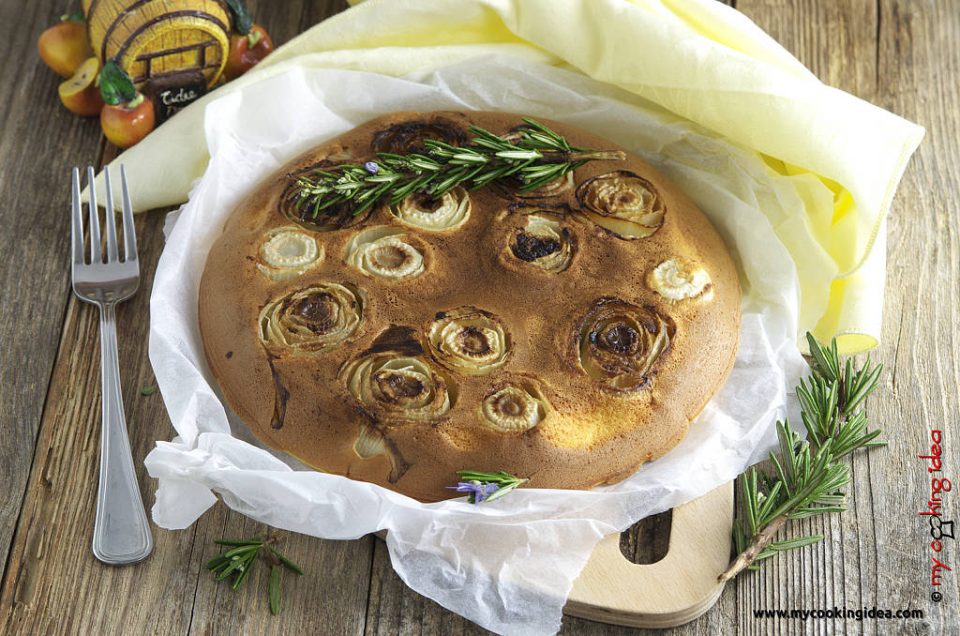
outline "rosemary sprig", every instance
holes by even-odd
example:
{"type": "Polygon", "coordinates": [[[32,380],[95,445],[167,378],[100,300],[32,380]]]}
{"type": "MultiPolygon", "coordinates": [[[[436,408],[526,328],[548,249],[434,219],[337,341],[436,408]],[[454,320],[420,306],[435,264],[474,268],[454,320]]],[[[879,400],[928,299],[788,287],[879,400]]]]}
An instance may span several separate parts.
{"type": "Polygon", "coordinates": [[[460,481],[456,486],[447,487],[462,492],[469,493],[468,499],[469,503],[476,504],[492,501],[505,495],[528,481],[528,479],[516,477],[504,471],[499,471],[494,473],[466,470],[457,471],[460,481]]]}
{"type": "Polygon", "coordinates": [[[221,539],[214,542],[230,549],[214,557],[206,564],[206,568],[212,571],[216,581],[220,582],[233,577],[230,585],[232,590],[237,591],[251,571],[254,562],[260,557],[270,565],[269,590],[269,605],[271,613],[276,616],[281,610],[281,569],[285,568],[299,575],[303,574],[302,569],[278,551],[273,545],[277,541],[276,537],[256,538],[244,540],[221,539]]]}
{"type": "Polygon", "coordinates": [[[771,472],[750,468],[740,479],[740,505],[732,534],[738,555],[719,578],[720,582],[730,580],[745,569],[756,570],[759,562],[781,552],[799,548],[822,541],[823,535],[809,535],[787,540],[774,540],[786,521],[846,510],[845,495],[841,489],[851,481],[848,466],[837,461],[857,450],[886,444],[876,439],[882,431],[869,429],[866,414],[860,409],[865,399],[878,387],[882,365],[872,365],[869,359],[858,368],[850,358],[842,365],[835,339],[827,349],[807,333],[812,361],[812,375],[800,383],[797,392],[801,407],[801,417],[807,432],[807,440],[803,440],[785,422],[777,422],[780,455],[770,453],[771,472]]]}
{"type": "Polygon", "coordinates": [[[297,207],[316,218],[325,209],[347,203],[354,204],[353,216],[360,214],[385,198],[393,205],[413,194],[423,193],[435,199],[461,184],[473,190],[507,178],[519,180],[522,191],[531,191],[543,186],[592,160],[621,160],[626,157],[622,151],[599,151],[571,146],[564,137],[536,121],[524,117],[524,126],[512,134],[500,136],[478,127],[469,128],[474,137],[469,145],[457,146],[438,140],[424,140],[426,152],[409,154],[377,153],[377,158],[362,165],[342,164],[326,169],[317,169],[297,177],[297,207]]]}

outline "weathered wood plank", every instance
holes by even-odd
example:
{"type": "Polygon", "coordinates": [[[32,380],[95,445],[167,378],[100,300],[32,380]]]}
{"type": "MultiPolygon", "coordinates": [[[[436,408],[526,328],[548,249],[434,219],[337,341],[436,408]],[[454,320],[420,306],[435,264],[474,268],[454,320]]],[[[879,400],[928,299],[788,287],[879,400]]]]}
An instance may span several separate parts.
{"type": "Polygon", "coordinates": [[[628,560],[637,564],[651,564],[659,561],[668,553],[672,521],[672,509],[640,520],[628,530],[621,533],[620,544],[621,551],[628,560]]]}
{"type": "MultiPolygon", "coordinates": [[[[867,533],[873,521],[869,514],[858,520],[862,503],[858,497],[853,509],[843,517],[810,520],[795,524],[785,532],[793,534],[810,533],[825,534],[824,543],[773,559],[758,573],[744,575],[724,594],[735,598],[725,606],[724,624],[736,624],[742,634],[830,633],[845,630],[846,622],[825,620],[805,622],[754,618],[753,611],[758,609],[825,608],[859,605],[860,585],[856,577],[860,567],[869,568],[870,562],[862,563],[843,530],[860,521],[867,533]]],[[[877,7],[874,1],[848,0],[827,3],[816,0],[738,0],[738,9],[750,17],[795,55],[823,81],[868,100],[874,99],[876,89],[877,7]]]]}
{"type": "MultiPolygon", "coordinates": [[[[283,550],[308,572],[299,582],[287,581],[284,602],[288,610],[273,620],[265,607],[266,578],[254,574],[237,595],[213,581],[202,565],[218,550],[211,541],[227,534],[262,534],[266,529],[218,505],[191,529],[181,532],[155,531],[156,552],[142,565],[124,568],[108,568],[93,560],[90,550],[99,443],[100,414],[98,324],[95,310],[70,298],[37,446],[13,449],[29,469],[31,457],[35,458],[16,536],[0,594],[0,633],[142,633],[232,632],[238,617],[246,617],[251,633],[290,633],[301,628],[311,633],[349,634],[362,632],[373,539],[351,542],[328,542],[300,536],[286,537],[283,550]]],[[[154,487],[146,475],[141,461],[157,439],[167,439],[172,433],[159,395],[140,396],[140,387],[154,383],[147,358],[148,302],[155,264],[162,248],[163,213],[154,213],[137,218],[143,269],[141,292],[118,310],[120,361],[131,440],[144,499],[150,504],[154,487]]],[[[257,16],[281,43],[321,17],[342,7],[342,2],[310,3],[288,2],[275,14],[265,2],[257,16]]],[[[68,298],[65,254],[57,264],[64,302],[68,298]]],[[[79,146],[97,148],[97,133],[79,146]]],[[[49,189],[49,174],[39,175],[49,189]]]]}
{"type": "MultiPolygon", "coordinates": [[[[0,600],[0,623],[11,633],[53,633],[82,627],[102,631],[115,619],[121,624],[176,623],[178,617],[160,614],[173,611],[181,613],[180,622],[190,618],[178,607],[159,602],[168,591],[165,585],[145,585],[146,581],[168,582],[191,576],[190,571],[155,555],[144,567],[113,569],[98,565],[89,552],[99,455],[100,396],[97,310],[70,299],[64,333],[44,415],[28,491],[0,600]],[[146,603],[125,603],[121,611],[107,611],[102,598],[126,599],[140,596],[146,603]],[[142,592],[134,595],[131,583],[140,585],[142,592]],[[127,587],[114,587],[108,580],[126,583],[127,587]]],[[[140,293],[117,311],[121,338],[121,365],[131,441],[135,457],[140,461],[164,423],[162,404],[157,397],[140,397],[139,388],[150,373],[146,366],[146,322],[141,317],[146,315],[148,294],[140,293]]],[[[142,255],[147,263],[156,258],[162,243],[160,216],[138,218],[138,232],[142,255]]],[[[158,545],[165,546],[167,540],[179,544],[173,554],[189,558],[190,534],[158,536],[158,545]]],[[[150,500],[142,466],[138,460],[138,473],[145,500],[150,500]]],[[[146,268],[144,286],[149,287],[152,269],[146,268]]]]}
{"type": "Polygon", "coordinates": [[[68,200],[70,166],[95,162],[98,155],[99,126],[76,117],[61,106],[56,90],[61,79],[45,67],[36,52],[36,39],[45,28],[56,21],[64,9],[62,1],[38,0],[30,3],[0,2],[0,59],[6,60],[0,67],[0,218],[0,290],[4,291],[0,308],[0,405],[0,428],[3,432],[0,454],[0,563],[5,563],[28,477],[45,395],[56,353],[68,293],[67,264],[69,223],[68,200]]]}
{"type": "MultiPolygon", "coordinates": [[[[873,404],[877,420],[891,426],[891,447],[882,455],[856,465],[858,476],[869,478],[858,483],[858,499],[871,503],[865,514],[876,520],[873,535],[853,535],[870,566],[862,578],[868,600],[899,602],[927,610],[926,626],[930,633],[957,633],[960,628],[960,585],[955,564],[960,555],[955,540],[946,550],[954,570],[941,590],[945,598],[941,603],[931,602],[929,581],[931,560],[929,524],[916,513],[924,509],[931,487],[922,462],[915,457],[930,449],[929,431],[935,428],[944,430],[947,475],[956,482],[960,452],[960,211],[960,110],[960,10],[952,0],[925,1],[885,0],[881,4],[878,63],[878,103],[927,126],[927,137],[905,178],[890,220],[884,348],[890,371],[885,393],[873,404]]],[[[945,518],[956,520],[956,496],[948,501],[945,518]]]]}
{"type": "MultiPolygon", "coordinates": [[[[269,569],[260,563],[237,594],[226,585],[216,583],[209,572],[202,570],[191,610],[190,634],[234,634],[239,623],[243,633],[281,636],[287,634],[316,634],[359,635],[363,633],[370,578],[369,573],[375,539],[371,537],[355,541],[326,541],[296,534],[279,533],[283,539],[278,549],[305,570],[303,577],[284,571],[282,581],[282,612],[277,616],[271,615],[268,608],[269,569]]],[[[198,524],[196,550],[201,556],[184,568],[184,572],[194,572],[216,553],[212,541],[216,538],[262,536],[269,532],[268,528],[220,506],[217,515],[208,514],[198,524]]]]}
{"type": "MultiPolygon", "coordinates": [[[[818,533],[827,536],[824,542],[801,551],[771,559],[759,573],[742,575],[734,589],[735,601],[724,622],[737,623],[742,634],[825,633],[842,632],[846,627],[845,621],[822,620],[805,623],[786,620],[757,620],[752,611],[759,609],[821,608],[859,606],[860,585],[857,572],[871,566],[869,561],[862,563],[849,531],[859,521],[864,531],[870,533],[873,520],[868,513],[860,519],[863,503],[857,496],[852,510],[843,516],[801,522],[788,529],[789,533],[818,533]]],[[[877,12],[876,3],[859,0],[836,2],[771,2],[740,0],[738,8],[752,18],[793,53],[822,80],[868,100],[875,99],[877,12]]],[[[856,479],[862,480],[866,477],[857,470],[856,479]]]]}
{"type": "MultiPolygon", "coordinates": [[[[237,595],[213,581],[202,565],[219,550],[212,541],[225,535],[262,535],[266,529],[219,505],[202,518],[194,528],[179,533],[155,529],[156,551],[143,565],[112,569],[93,560],[90,550],[99,454],[100,395],[97,346],[98,316],[93,308],[71,299],[61,347],[42,424],[29,489],[0,599],[0,631],[12,634],[55,633],[121,633],[132,626],[148,627],[157,633],[182,634],[191,631],[224,633],[243,615],[254,633],[286,633],[295,628],[334,629],[337,634],[361,633],[366,600],[372,539],[354,542],[333,542],[292,535],[286,538],[283,551],[304,567],[308,575],[295,583],[287,581],[285,601],[289,611],[272,620],[265,608],[266,580],[260,573],[251,576],[245,589],[237,595]],[[329,577],[336,577],[337,584],[318,596],[329,577]],[[108,599],[124,599],[123,603],[111,604],[108,599]]],[[[118,326],[121,339],[120,359],[130,435],[144,501],[151,502],[154,487],[141,462],[156,440],[172,435],[160,395],[142,396],[139,389],[154,382],[147,358],[148,294],[143,291],[118,309],[118,326]]],[[[156,260],[162,248],[162,213],[138,217],[138,233],[144,268],[144,289],[149,289],[156,260]]]]}
{"type": "Polygon", "coordinates": [[[883,342],[874,356],[887,364],[887,383],[868,406],[873,420],[885,429],[890,447],[854,458],[851,509],[843,515],[802,523],[798,531],[826,534],[824,544],[779,557],[759,573],[742,577],[736,588],[736,601],[723,623],[738,625],[742,634],[948,633],[958,625],[957,585],[940,607],[929,600],[927,543],[929,528],[916,515],[930,490],[915,455],[923,452],[929,427],[947,428],[947,439],[957,439],[958,348],[956,330],[960,285],[957,274],[959,205],[957,172],[949,167],[959,157],[957,104],[960,24],[955,3],[894,1],[797,2],[740,0],[738,5],[827,82],[927,125],[931,131],[909,169],[891,212],[883,342]],[[754,609],[833,608],[920,608],[927,612],[926,620],[890,621],[821,620],[808,622],[754,619],[754,609]]]}

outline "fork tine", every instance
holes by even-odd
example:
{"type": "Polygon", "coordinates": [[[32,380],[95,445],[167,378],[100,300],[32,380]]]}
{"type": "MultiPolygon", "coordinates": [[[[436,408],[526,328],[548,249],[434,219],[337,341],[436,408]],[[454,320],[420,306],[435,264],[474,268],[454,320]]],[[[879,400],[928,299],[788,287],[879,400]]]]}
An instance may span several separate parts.
{"type": "Polygon", "coordinates": [[[124,232],[125,258],[128,262],[137,260],[137,243],[131,202],[129,194],[128,185],[124,166],[120,165],[122,192],[122,215],[124,232]]]}
{"type": "Polygon", "coordinates": [[[87,173],[89,194],[89,222],[91,263],[96,264],[102,262],[101,248],[101,238],[95,182],[95,174],[92,166],[88,166],[87,173]]]}
{"type": "Polygon", "coordinates": [[[107,263],[115,262],[119,261],[116,228],[116,217],[113,198],[113,194],[109,168],[105,166],[104,170],[106,193],[106,208],[105,217],[107,244],[107,263]]]}
{"type": "Polygon", "coordinates": [[[80,173],[79,168],[74,167],[72,171],[72,222],[71,226],[72,240],[72,256],[74,265],[81,265],[85,264],[84,257],[83,222],[83,213],[81,201],[80,180],[80,173]]]}

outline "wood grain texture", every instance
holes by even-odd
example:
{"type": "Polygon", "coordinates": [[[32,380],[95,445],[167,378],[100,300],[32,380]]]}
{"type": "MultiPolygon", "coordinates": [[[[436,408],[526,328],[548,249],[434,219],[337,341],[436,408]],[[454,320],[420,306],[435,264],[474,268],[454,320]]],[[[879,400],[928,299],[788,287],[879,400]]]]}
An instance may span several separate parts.
{"type": "MultiPolygon", "coordinates": [[[[213,538],[260,533],[264,528],[218,505],[186,532],[156,532],[156,552],[141,566],[111,570],[94,561],[89,552],[100,427],[96,313],[68,296],[66,189],[55,187],[70,165],[95,161],[100,151],[97,125],[70,116],[56,103],[56,78],[42,67],[33,52],[36,35],[62,12],[62,5],[44,0],[0,0],[0,54],[13,61],[0,69],[0,221],[5,229],[0,235],[0,343],[0,431],[0,557],[7,557],[0,593],[0,633],[287,633],[427,636],[489,633],[409,590],[394,573],[381,541],[330,542],[286,534],[285,552],[307,569],[304,579],[285,578],[285,612],[272,619],[266,609],[265,576],[254,576],[237,595],[212,582],[202,565],[214,553],[213,538]]],[[[795,525],[788,533],[817,532],[827,536],[822,544],[774,558],[759,573],[745,574],[727,588],[713,611],[670,633],[685,636],[716,634],[960,634],[960,600],[956,544],[941,604],[930,601],[928,527],[918,516],[930,488],[916,455],[925,450],[929,428],[941,428],[955,469],[960,451],[960,172],[960,3],[955,0],[738,0],[737,7],[765,29],[825,81],[925,125],[929,134],[908,170],[890,215],[883,343],[874,355],[887,365],[886,386],[867,406],[874,421],[885,429],[890,446],[855,458],[849,512],[795,525]],[[928,614],[923,621],[785,620],[754,618],[755,609],[834,608],[921,608],[928,614]]],[[[140,295],[120,309],[121,372],[135,458],[139,464],[154,442],[172,435],[159,395],[140,397],[139,388],[154,381],[146,357],[146,321],[152,265],[148,266],[140,295]]],[[[341,0],[247,3],[279,43],[345,6],[341,0]]],[[[642,555],[665,543],[667,534],[650,521],[624,538],[625,551],[642,555]]],[[[566,617],[562,634],[618,636],[648,632],[566,617]]],[[[145,263],[154,263],[161,248],[160,213],[138,219],[145,263]]],[[[154,488],[139,468],[145,500],[151,502],[154,488]]]]}
{"type": "MultiPolygon", "coordinates": [[[[866,584],[876,563],[875,555],[863,555],[860,550],[872,545],[875,519],[869,510],[870,502],[855,489],[847,514],[791,523],[783,530],[783,535],[824,534],[825,541],[804,550],[771,559],[760,572],[744,574],[733,588],[732,612],[725,620],[739,625],[739,632],[746,635],[859,633],[859,629],[877,629],[876,625],[836,620],[797,621],[753,618],[754,610],[803,608],[862,607],[872,584],[866,584]]],[[[876,99],[877,3],[872,0],[838,0],[833,2],[740,0],[737,8],[750,17],[782,44],[823,81],[870,101],[876,99]]],[[[853,473],[854,483],[859,487],[868,487],[868,477],[859,466],[865,459],[858,456],[853,473]]],[[[886,459],[887,449],[874,452],[876,458],[886,459]]],[[[873,414],[873,404],[868,404],[868,413],[873,414]]]]}
{"type": "MultiPolygon", "coordinates": [[[[858,482],[858,495],[871,506],[863,511],[876,525],[873,537],[860,538],[860,551],[871,564],[863,580],[870,597],[902,599],[928,609],[927,624],[931,632],[960,634],[960,568],[955,567],[940,604],[929,601],[929,534],[929,526],[915,514],[923,509],[931,487],[916,456],[929,448],[929,429],[942,429],[947,447],[948,474],[956,484],[960,475],[960,218],[960,68],[960,5],[950,0],[917,2],[901,0],[881,3],[879,38],[877,103],[927,126],[927,137],[904,180],[890,222],[883,355],[890,369],[885,392],[873,404],[876,421],[894,424],[889,451],[855,468],[870,479],[858,482]]],[[[946,508],[950,518],[960,523],[956,493],[946,508]]],[[[946,553],[955,565],[960,559],[957,540],[946,553]]]]}
{"type": "Polygon", "coordinates": [[[626,531],[620,534],[620,549],[625,558],[634,564],[649,564],[658,562],[665,556],[668,550],[672,524],[672,511],[670,510],[645,518],[639,521],[626,531]]]}
{"type": "Polygon", "coordinates": [[[64,11],[61,1],[37,0],[26,3],[0,2],[0,69],[0,161],[0,289],[3,293],[0,305],[0,409],[0,531],[0,563],[5,562],[22,501],[63,319],[68,290],[68,242],[63,239],[70,227],[66,195],[69,188],[69,169],[72,165],[95,162],[98,155],[99,130],[63,109],[56,94],[60,79],[44,67],[36,52],[36,37],[64,11]]]}
{"type": "MultiPolygon", "coordinates": [[[[23,285],[23,294],[38,288],[58,290],[26,300],[60,303],[46,334],[33,335],[11,316],[4,324],[12,324],[18,337],[30,337],[18,359],[4,359],[22,375],[24,359],[49,349],[49,363],[23,393],[39,403],[35,405],[37,419],[48,382],[47,406],[21,442],[0,444],[6,470],[8,456],[20,463],[23,476],[4,482],[1,497],[13,494],[0,519],[9,526],[3,545],[5,551],[14,521],[20,520],[0,590],[0,634],[233,633],[237,617],[246,617],[246,633],[289,633],[302,629],[315,634],[357,634],[363,631],[373,541],[337,542],[287,535],[283,551],[308,572],[298,581],[285,580],[284,604],[288,610],[273,620],[266,608],[266,576],[255,572],[237,595],[215,583],[202,566],[218,550],[212,541],[223,536],[262,534],[266,529],[219,505],[187,532],[155,531],[156,547],[148,561],[135,567],[111,568],[94,561],[90,553],[99,447],[100,411],[98,325],[96,310],[73,299],[68,293],[67,243],[62,237],[68,235],[68,182],[54,189],[51,174],[68,175],[67,167],[54,163],[49,172],[22,160],[32,136],[24,129],[15,139],[21,146],[3,152],[4,174],[16,177],[9,185],[27,188],[20,197],[42,193],[54,201],[48,213],[57,217],[59,227],[24,230],[22,234],[49,272],[26,270],[37,284],[23,285]],[[51,371],[61,323],[63,327],[56,364],[51,371]],[[25,498],[24,478],[32,465],[25,498]],[[44,276],[58,284],[43,283],[44,276]]],[[[121,374],[132,447],[145,502],[151,502],[154,487],[141,462],[156,440],[173,435],[159,395],[142,396],[139,389],[154,382],[147,358],[148,302],[156,261],[162,249],[162,212],[137,217],[143,272],[140,294],[118,308],[121,374]]],[[[278,19],[263,8],[258,15],[281,43],[311,25],[317,11],[333,12],[343,7],[339,1],[292,10],[302,3],[288,1],[278,19]]],[[[81,127],[89,138],[65,140],[74,155],[89,147],[89,162],[96,163],[99,135],[97,124],[70,118],[67,123],[81,127]]],[[[55,95],[56,79],[30,99],[59,108],[55,95]]],[[[15,402],[16,410],[4,410],[4,417],[26,417],[31,409],[15,402]]],[[[36,19],[43,26],[56,20],[52,11],[36,19]]],[[[55,144],[43,144],[44,152],[65,151],[55,144]]],[[[24,315],[45,314],[27,303],[24,315]]],[[[16,293],[18,284],[7,280],[4,291],[16,293]]],[[[23,110],[30,104],[17,102],[14,107],[23,110]]],[[[9,276],[25,274],[23,266],[9,276]]],[[[5,391],[13,384],[4,380],[5,391]]]]}
{"type": "Polygon", "coordinates": [[[882,343],[873,356],[887,365],[886,383],[867,406],[874,423],[884,428],[889,447],[854,457],[849,512],[798,524],[794,532],[825,534],[824,543],[776,558],[760,572],[742,577],[735,589],[734,611],[727,620],[743,634],[960,634],[960,602],[956,578],[942,590],[948,597],[938,605],[930,600],[928,543],[929,527],[916,513],[923,508],[929,489],[922,464],[913,456],[924,452],[929,428],[945,428],[954,458],[960,457],[960,409],[957,402],[958,374],[957,306],[960,301],[958,237],[960,206],[957,171],[949,167],[959,159],[957,107],[960,85],[960,7],[956,2],[845,0],[832,2],[739,0],[738,8],[771,33],[824,81],[927,126],[929,134],[912,162],[891,211],[888,233],[888,274],[882,343]],[[924,620],[889,621],[821,620],[807,622],[754,619],[754,609],[833,608],[921,608],[927,613],[924,620]]]}

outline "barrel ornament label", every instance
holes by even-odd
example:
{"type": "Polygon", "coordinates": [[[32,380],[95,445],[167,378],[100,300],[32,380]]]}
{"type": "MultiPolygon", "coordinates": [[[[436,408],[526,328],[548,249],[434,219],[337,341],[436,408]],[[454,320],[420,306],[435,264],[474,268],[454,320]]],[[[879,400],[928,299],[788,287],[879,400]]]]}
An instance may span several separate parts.
{"type": "Polygon", "coordinates": [[[207,83],[204,75],[194,69],[152,78],[148,81],[145,91],[153,102],[158,125],[180,110],[201,97],[207,93],[207,83]]]}

